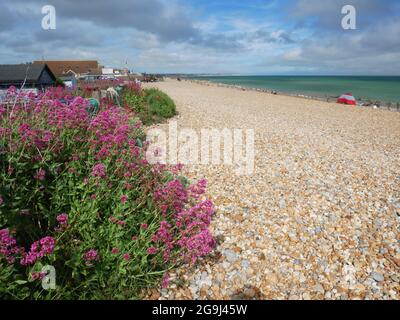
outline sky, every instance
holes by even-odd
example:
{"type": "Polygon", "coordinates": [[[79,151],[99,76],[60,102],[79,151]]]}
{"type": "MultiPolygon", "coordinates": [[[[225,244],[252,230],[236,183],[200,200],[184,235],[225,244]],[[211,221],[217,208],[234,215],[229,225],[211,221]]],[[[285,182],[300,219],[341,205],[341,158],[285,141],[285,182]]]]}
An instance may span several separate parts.
{"type": "Polygon", "coordinates": [[[217,0],[213,1],[197,0],[129,0],[0,0],[0,63],[23,63],[35,60],[62,60],[97,59],[103,65],[109,67],[127,67],[137,72],[160,73],[192,73],[260,75],[400,75],[400,0],[249,0],[245,1],[217,0]],[[342,9],[343,5],[353,5],[356,9],[356,30],[343,30],[342,25],[342,9]],[[44,30],[41,25],[44,15],[41,11],[44,5],[53,5],[56,10],[56,30],[44,30]]]}

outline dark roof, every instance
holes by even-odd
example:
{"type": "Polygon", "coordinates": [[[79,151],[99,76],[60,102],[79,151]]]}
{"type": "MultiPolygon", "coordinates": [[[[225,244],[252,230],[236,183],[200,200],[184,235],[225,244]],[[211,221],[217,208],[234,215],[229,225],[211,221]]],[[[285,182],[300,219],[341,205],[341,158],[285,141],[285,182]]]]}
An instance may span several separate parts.
{"type": "Polygon", "coordinates": [[[47,70],[51,77],[55,80],[55,76],[49,69],[46,65],[34,64],[19,64],[15,65],[0,65],[0,82],[17,82],[26,80],[28,82],[33,82],[38,81],[44,70],[47,70]]]}
{"type": "Polygon", "coordinates": [[[99,68],[98,61],[94,60],[66,61],[59,61],[46,60],[42,61],[34,61],[34,64],[47,64],[51,71],[57,76],[68,75],[68,71],[72,71],[77,74],[87,74],[89,73],[98,72],[99,68]]]}

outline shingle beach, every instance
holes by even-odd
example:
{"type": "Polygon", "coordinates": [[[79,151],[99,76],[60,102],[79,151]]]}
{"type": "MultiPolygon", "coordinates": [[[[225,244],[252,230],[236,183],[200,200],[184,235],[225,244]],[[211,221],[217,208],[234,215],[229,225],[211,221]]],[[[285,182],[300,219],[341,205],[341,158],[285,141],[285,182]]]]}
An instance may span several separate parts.
{"type": "Polygon", "coordinates": [[[172,274],[172,287],[161,290],[161,296],[154,294],[152,298],[169,299],[400,299],[400,277],[400,113],[349,106],[259,92],[169,80],[152,85],[164,91],[175,100],[179,114],[176,120],[180,128],[255,129],[255,170],[253,175],[238,176],[230,166],[213,166],[191,165],[185,167],[185,175],[194,180],[204,178],[208,180],[208,196],[214,201],[217,211],[212,222],[212,231],[219,241],[214,253],[194,268],[182,267],[172,274]]]}

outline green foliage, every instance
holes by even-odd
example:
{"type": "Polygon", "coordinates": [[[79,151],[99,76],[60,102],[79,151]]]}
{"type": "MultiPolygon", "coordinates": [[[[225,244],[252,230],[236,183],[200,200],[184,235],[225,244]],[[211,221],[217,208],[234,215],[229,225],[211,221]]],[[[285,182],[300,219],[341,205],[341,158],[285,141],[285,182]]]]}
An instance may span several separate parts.
{"type": "Polygon", "coordinates": [[[158,116],[162,118],[170,118],[176,115],[176,107],[174,102],[168,95],[161,91],[157,89],[145,89],[144,92],[145,97],[150,109],[150,112],[154,115],[158,116]]]}
{"type": "Polygon", "coordinates": [[[136,113],[144,125],[149,125],[165,121],[167,119],[171,118],[177,114],[176,109],[175,103],[168,95],[157,89],[152,88],[141,90],[129,91],[125,93],[124,99],[126,106],[136,113]]]}

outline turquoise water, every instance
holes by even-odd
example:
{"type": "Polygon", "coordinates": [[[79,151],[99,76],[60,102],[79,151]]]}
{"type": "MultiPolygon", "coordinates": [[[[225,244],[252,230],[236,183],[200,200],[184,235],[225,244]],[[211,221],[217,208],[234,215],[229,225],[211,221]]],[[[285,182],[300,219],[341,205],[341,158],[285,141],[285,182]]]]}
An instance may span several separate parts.
{"type": "Polygon", "coordinates": [[[327,76],[323,77],[319,76],[203,76],[194,78],[215,82],[246,87],[274,90],[285,93],[294,94],[300,94],[323,98],[330,97],[337,97],[344,93],[352,93],[358,100],[369,100],[387,102],[400,102],[400,76],[383,77],[367,76],[327,76]]]}

